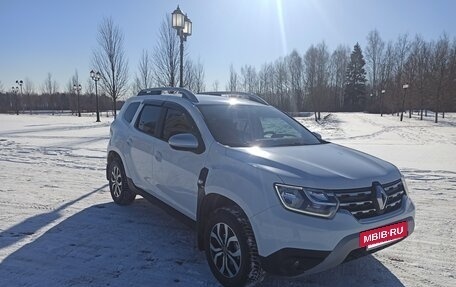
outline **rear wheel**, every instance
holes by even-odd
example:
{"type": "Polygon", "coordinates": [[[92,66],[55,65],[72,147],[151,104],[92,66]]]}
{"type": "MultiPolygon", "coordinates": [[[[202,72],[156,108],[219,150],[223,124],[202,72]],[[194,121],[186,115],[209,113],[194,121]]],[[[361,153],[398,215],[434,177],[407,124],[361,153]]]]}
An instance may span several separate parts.
{"type": "Polygon", "coordinates": [[[222,207],[213,212],[206,227],[205,234],[205,251],[208,263],[212,272],[218,281],[225,286],[238,286],[253,285],[259,282],[263,279],[264,273],[260,265],[256,242],[250,225],[247,218],[239,208],[235,207],[222,207]]]}
{"type": "Polygon", "coordinates": [[[108,168],[109,168],[108,172],[109,176],[109,185],[112,198],[114,202],[120,205],[126,205],[130,204],[135,200],[136,194],[129,189],[123,165],[119,159],[115,157],[110,163],[108,168]]]}

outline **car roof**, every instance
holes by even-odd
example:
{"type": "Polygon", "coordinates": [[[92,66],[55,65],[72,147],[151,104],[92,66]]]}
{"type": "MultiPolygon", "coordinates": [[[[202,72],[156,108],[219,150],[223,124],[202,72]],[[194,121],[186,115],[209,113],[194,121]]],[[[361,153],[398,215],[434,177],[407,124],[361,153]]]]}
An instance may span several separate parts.
{"type": "Polygon", "coordinates": [[[253,101],[248,99],[242,98],[231,97],[200,94],[195,95],[198,101],[194,103],[183,97],[179,93],[175,94],[150,95],[135,96],[130,98],[130,101],[140,100],[142,101],[146,100],[155,101],[164,101],[180,103],[188,103],[193,104],[197,106],[204,105],[231,105],[234,101],[237,104],[245,105],[264,106],[264,104],[253,101]]]}
{"type": "Polygon", "coordinates": [[[221,104],[231,105],[234,102],[238,103],[236,104],[251,105],[260,106],[264,106],[264,104],[258,102],[243,98],[230,97],[222,96],[206,95],[200,94],[196,94],[196,96],[199,102],[195,104],[200,105],[221,104]]]}

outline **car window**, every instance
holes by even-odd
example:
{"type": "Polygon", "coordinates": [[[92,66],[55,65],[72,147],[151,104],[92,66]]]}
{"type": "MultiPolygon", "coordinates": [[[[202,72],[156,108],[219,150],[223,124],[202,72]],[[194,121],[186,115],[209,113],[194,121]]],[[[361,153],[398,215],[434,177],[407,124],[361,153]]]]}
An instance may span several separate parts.
{"type": "Polygon", "coordinates": [[[313,134],[300,124],[278,110],[270,106],[234,105],[203,105],[198,106],[204,117],[208,127],[211,133],[218,142],[224,145],[236,147],[266,146],[266,147],[321,144],[320,142],[313,134]]]}
{"type": "Polygon", "coordinates": [[[279,135],[283,137],[299,137],[300,135],[298,131],[291,126],[281,118],[273,117],[260,117],[261,127],[262,125],[262,131],[265,138],[269,138],[276,137],[279,135]]]}
{"type": "Polygon", "coordinates": [[[124,114],[123,118],[129,123],[131,122],[139,106],[140,102],[132,102],[127,108],[124,114]]]}
{"type": "Polygon", "coordinates": [[[148,134],[153,136],[154,135],[157,128],[161,110],[161,107],[157,106],[147,105],[145,105],[141,112],[139,119],[137,123],[137,128],[142,131],[148,134]]]}
{"type": "Polygon", "coordinates": [[[172,136],[177,134],[186,133],[190,133],[195,134],[195,128],[193,122],[185,112],[178,110],[169,108],[167,111],[163,130],[162,139],[166,141],[172,136]]]}

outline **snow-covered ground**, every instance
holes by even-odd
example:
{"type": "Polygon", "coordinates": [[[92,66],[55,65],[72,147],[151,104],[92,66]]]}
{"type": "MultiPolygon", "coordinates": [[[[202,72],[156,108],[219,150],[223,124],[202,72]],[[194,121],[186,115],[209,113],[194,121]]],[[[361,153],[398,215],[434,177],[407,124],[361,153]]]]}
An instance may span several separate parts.
{"type": "MultiPolygon", "coordinates": [[[[218,286],[211,274],[203,253],[197,250],[194,231],[156,206],[142,199],[127,207],[117,206],[111,201],[105,177],[105,150],[109,135],[109,120],[103,116],[102,123],[95,123],[94,118],[51,115],[0,115],[0,286],[218,286]]],[[[284,278],[266,277],[263,286],[456,286],[456,114],[449,114],[436,125],[430,117],[423,121],[406,117],[402,123],[396,116],[383,116],[357,113],[353,114],[330,114],[321,124],[313,122],[312,117],[298,119],[312,130],[321,133],[325,139],[369,153],[392,162],[400,168],[408,179],[411,195],[417,207],[415,233],[401,243],[370,256],[344,264],[330,271],[294,280],[284,278]]]]}

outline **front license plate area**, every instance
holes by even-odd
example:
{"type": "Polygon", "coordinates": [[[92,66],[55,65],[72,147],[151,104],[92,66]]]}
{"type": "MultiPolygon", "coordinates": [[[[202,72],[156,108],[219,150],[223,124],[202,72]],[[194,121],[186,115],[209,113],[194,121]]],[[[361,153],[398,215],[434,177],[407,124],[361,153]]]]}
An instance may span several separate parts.
{"type": "Polygon", "coordinates": [[[408,225],[406,221],[397,223],[377,228],[361,232],[359,236],[359,247],[365,247],[369,250],[377,248],[393,242],[405,237],[408,235],[408,225]]]}

